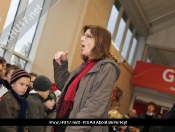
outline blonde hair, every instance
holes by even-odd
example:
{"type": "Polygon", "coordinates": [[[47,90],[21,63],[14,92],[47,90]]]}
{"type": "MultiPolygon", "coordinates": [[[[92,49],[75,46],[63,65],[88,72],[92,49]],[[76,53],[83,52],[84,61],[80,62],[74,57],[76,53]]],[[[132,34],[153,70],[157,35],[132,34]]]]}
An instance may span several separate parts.
{"type": "Polygon", "coordinates": [[[120,107],[120,105],[119,101],[118,101],[114,99],[114,100],[111,101],[110,106],[110,110],[111,110],[115,107],[117,106],[120,107]]]}
{"type": "Polygon", "coordinates": [[[122,115],[116,110],[111,110],[108,112],[108,116],[109,118],[118,119],[122,118],[122,115]]]}

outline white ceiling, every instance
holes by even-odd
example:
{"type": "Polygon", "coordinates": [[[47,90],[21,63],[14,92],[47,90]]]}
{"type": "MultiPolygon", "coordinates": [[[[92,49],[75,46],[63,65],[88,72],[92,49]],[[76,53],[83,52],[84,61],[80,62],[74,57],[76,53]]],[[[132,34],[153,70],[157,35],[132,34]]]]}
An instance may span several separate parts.
{"type": "Polygon", "coordinates": [[[143,17],[148,25],[150,29],[150,33],[154,33],[155,32],[163,29],[167,27],[167,26],[171,26],[175,24],[175,0],[132,0],[135,1],[143,16],[143,17]]]}
{"type": "Polygon", "coordinates": [[[141,36],[146,36],[149,34],[155,33],[156,32],[173,25],[175,24],[175,0],[120,0],[120,2],[124,8],[126,12],[130,17],[132,22],[141,36]]]}
{"type": "MultiPolygon", "coordinates": [[[[169,27],[173,25],[175,25],[175,0],[120,0],[120,2],[128,15],[130,18],[134,26],[137,30],[138,34],[142,36],[147,36],[169,27]]],[[[168,50],[162,49],[155,47],[154,48],[150,47],[148,51],[151,54],[154,61],[154,63],[175,67],[175,51],[168,50]]]]}

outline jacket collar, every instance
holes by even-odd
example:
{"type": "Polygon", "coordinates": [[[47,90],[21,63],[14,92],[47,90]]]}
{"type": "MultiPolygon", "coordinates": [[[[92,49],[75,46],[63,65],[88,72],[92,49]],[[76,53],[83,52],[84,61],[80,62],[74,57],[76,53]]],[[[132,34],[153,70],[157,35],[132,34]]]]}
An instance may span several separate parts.
{"type": "Polygon", "coordinates": [[[36,92],[34,93],[29,93],[32,95],[37,97],[42,101],[40,102],[44,102],[45,99],[38,93],[36,92]]]}
{"type": "MultiPolygon", "coordinates": [[[[107,63],[111,63],[115,68],[118,72],[119,68],[115,61],[108,58],[101,58],[100,61],[99,59],[97,63],[88,73],[98,72],[100,70],[101,66],[107,63]]],[[[85,62],[83,62],[75,71],[75,73],[79,73],[81,70],[85,62]]]]}

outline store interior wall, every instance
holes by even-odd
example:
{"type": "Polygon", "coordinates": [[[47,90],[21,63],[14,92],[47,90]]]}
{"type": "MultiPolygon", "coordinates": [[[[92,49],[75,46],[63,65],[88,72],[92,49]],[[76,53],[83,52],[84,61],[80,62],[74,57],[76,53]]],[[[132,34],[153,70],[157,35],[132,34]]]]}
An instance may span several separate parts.
{"type": "MultiPolygon", "coordinates": [[[[110,15],[111,8],[113,4],[114,0],[79,0],[73,1],[67,0],[61,1],[63,0],[57,2],[55,6],[49,10],[44,27],[36,54],[32,66],[31,71],[48,76],[54,82],[53,71],[53,67],[52,63],[54,56],[57,51],[69,51],[68,59],[69,63],[69,71],[71,71],[81,64],[82,60],[80,56],[80,50],[81,46],[80,39],[82,33],[82,29],[84,25],[91,25],[89,24],[104,26],[102,27],[107,27],[108,20],[110,15]]],[[[120,102],[121,106],[119,111],[123,113],[128,113],[132,98],[133,94],[133,86],[129,83],[132,75],[132,68],[126,61],[125,64],[122,64],[119,66],[121,70],[121,75],[119,79],[115,85],[120,88],[123,92],[122,98],[120,102]]],[[[112,44],[111,53],[116,55],[117,57],[121,57],[121,53],[115,49],[112,44]]]]}

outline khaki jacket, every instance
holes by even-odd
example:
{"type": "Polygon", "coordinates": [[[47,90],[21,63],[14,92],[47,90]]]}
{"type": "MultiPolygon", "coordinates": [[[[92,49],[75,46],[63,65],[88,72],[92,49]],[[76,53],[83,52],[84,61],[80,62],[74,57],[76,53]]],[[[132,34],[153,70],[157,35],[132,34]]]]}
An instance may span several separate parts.
{"type": "MultiPolygon", "coordinates": [[[[0,119],[6,118],[7,119],[17,119],[18,117],[21,106],[20,105],[18,102],[11,93],[11,91],[8,91],[4,96],[0,103],[0,119]]],[[[17,132],[18,130],[18,126],[0,126],[0,132],[17,132]]],[[[28,132],[28,127],[24,127],[24,132],[28,132]]]]}
{"type": "MultiPolygon", "coordinates": [[[[69,116],[69,118],[84,118],[97,119],[108,118],[108,111],[110,104],[110,100],[112,91],[117,80],[120,74],[120,70],[116,64],[113,60],[106,58],[104,58],[99,60],[95,66],[85,75],[84,75],[79,84],[79,86],[75,96],[73,108],[69,116]]],[[[80,65],[77,69],[70,73],[68,71],[68,63],[67,61],[63,61],[60,67],[54,59],[53,63],[54,67],[54,76],[56,85],[62,92],[63,93],[66,87],[69,82],[75,75],[79,73],[84,63],[80,65]]],[[[108,132],[108,126],[67,126],[66,128],[66,132],[108,132]]]]}

